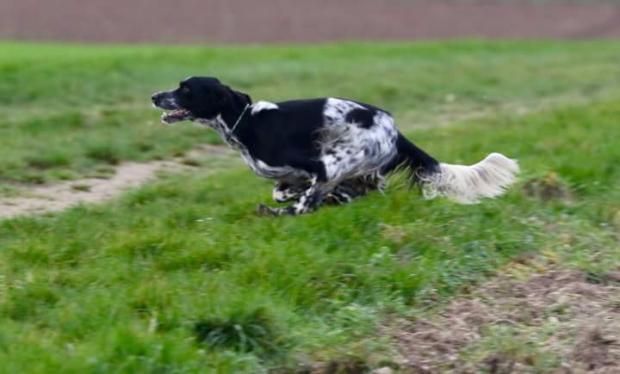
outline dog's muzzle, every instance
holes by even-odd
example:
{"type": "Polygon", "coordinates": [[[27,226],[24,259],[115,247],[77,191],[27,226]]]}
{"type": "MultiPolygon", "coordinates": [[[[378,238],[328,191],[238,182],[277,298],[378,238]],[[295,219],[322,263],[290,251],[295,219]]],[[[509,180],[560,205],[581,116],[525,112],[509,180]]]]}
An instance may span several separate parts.
{"type": "Polygon", "coordinates": [[[170,124],[189,119],[193,119],[191,114],[187,109],[180,108],[173,96],[168,92],[158,92],[151,96],[152,102],[154,107],[165,110],[162,114],[161,119],[162,123],[166,124],[170,124]]]}

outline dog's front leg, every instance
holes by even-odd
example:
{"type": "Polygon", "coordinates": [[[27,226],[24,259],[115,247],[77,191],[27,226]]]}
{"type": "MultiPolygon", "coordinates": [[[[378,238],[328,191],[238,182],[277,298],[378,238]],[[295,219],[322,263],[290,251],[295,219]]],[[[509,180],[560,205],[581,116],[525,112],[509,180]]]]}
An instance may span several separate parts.
{"type": "Polygon", "coordinates": [[[318,182],[316,177],[311,180],[310,186],[298,197],[297,203],[284,207],[272,208],[262,204],[258,205],[258,213],[262,215],[272,215],[276,216],[289,215],[298,215],[307,213],[313,211],[322,203],[325,190],[325,184],[318,182]]]}
{"type": "Polygon", "coordinates": [[[281,203],[298,200],[302,195],[309,187],[310,183],[306,181],[294,184],[286,182],[276,182],[272,192],[272,196],[274,201],[281,203]]]}

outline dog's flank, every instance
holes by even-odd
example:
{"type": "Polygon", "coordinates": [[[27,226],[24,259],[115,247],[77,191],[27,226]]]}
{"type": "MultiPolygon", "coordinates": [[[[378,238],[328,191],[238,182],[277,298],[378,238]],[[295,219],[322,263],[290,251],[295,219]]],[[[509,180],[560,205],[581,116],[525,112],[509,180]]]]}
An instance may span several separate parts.
{"type": "Polygon", "coordinates": [[[152,98],[154,105],[165,110],[162,122],[171,123],[187,119],[205,124],[217,131],[227,143],[238,150],[250,168],[258,175],[277,181],[272,195],[276,202],[292,202],[289,206],[272,208],[261,205],[258,212],[276,215],[309,213],[323,204],[345,204],[374,190],[384,191],[385,176],[400,169],[407,169],[413,183],[419,185],[427,198],[443,196],[460,203],[477,203],[480,199],[498,197],[514,180],[519,170],[517,162],[495,152],[477,164],[470,166],[441,163],[416,146],[397,131],[393,117],[386,111],[374,106],[345,99],[327,98],[288,101],[276,103],[261,101],[254,104],[248,95],[231,89],[214,78],[190,78],[180,83],[176,90],[154,94],[152,98]]]}
{"type": "Polygon", "coordinates": [[[397,133],[392,118],[386,113],[381,111],[368,109],[356,103],[347,100],[327,98],[324,111],[325,122],[320,131],[321,137],[319,142],[321,150],[321,160],[325,166],[327,180],[344,180],[370,174],[379,169],[393,158],[396,152],[396,145],[397,133]],[[366,118],[372,123],[354,122],[350,119],[350,114],[356,112],[367,112],[366,118]]]}

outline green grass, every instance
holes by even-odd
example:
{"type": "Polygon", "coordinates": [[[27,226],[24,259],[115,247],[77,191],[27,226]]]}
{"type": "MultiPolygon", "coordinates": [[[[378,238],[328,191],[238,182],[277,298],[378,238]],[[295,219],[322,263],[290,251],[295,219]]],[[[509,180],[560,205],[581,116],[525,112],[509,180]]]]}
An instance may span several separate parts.
{"type": "Polygon", "coordinates": [[[38,175],[64,170],[78,175],[96,167],[127,159],[164,157],[205,139],[189,126],[162,128],[154,125],[158,115],[141,108],[113,108],[138,102],[147,93],[195,69],[221,76],[264,99],[331,94],[354,97],[386,106],[402,118],[419,114],[431,118],[448,107],[444,95],[452,92],[469,109],[485,104],[523,105],[548,98],[584,97],[584,102],[523,116],[504,111],[484,120],[459,122],[450,126],[405,132],[418,144],[443,161],[469,164],[496,150],[521,160],[522,181],[503,198],[466,207],[441,200],[427,201],[395,179],[386,195],[375,194],[344,207],[324,208],[314,214],[293,218],[266,219],[254,215],[256,204],[269,200],[271,185],[238,166],[214,175],[200,172],[171,176],[132,192],[106,205],[75,208],[60,214],[0,221],[0,373],[192,372],[253,373],[297,364],[341,360],[372,366],[391,360],[389,343],[376,332],[386,318],[432,307],[464,286],[483,279],[518,254],[551,250],[561,252],[565,262],[597,275],[620,266],[620,145],[620,100],[613,87],[620,51],[615,43],[467,43],[204,49],[40,47],[4,44],[0,67],[14,65],[13,82],[40,74],[30,88],[15,84],[20,93],[1,109],[8,119],[0,127],[12,136],[0,138],[5,152],[0,159],[2,177],[22,181],[29,172],[38,175]],[[528,195],[523,187],[531,181],[570,191],[570,197],[545,199],[528,195]],[[69,87],[69,109],[53,90],[69,87]],[[6,173],[6,160],[31,166],[6,173]],[[38,61],[45,53],[48,63],[23,65],[23,61],[38,61]],[[47,119],[64,118],[55,129],[47,119]],[[30,133],[40,136],[27,144],[30,133]],[[381,85],[394,86],[382,92],[381,85]]]}
{"type": "Polygon", "coordinates": [[[526,179],[557,171],[573,191],[574,201],[542,201],[525,196],[517,186],[507,197],[477,206],[459,206],[443,201],[423,201],[416,192],[394,187],[386,196],[374,195],[343,208],[326,208],[317,213],[299,218],[265,219],[252,214],[256,203],[268,199],[270,185],[243,171],[231,171],[207,178],[199,175],[172,177],[128,195],[120,201],[104,207],[78,208],[54,217],[7,221],[0,226],[2,293],[0,332],[0,357],[8,372],[36,371],[38,365],[50,371],[91,372],[114,370],[121,372],[202,371],[208,368],[225,372],[253,371],[276,365],[289,364],[308,355],[315,360],[375,354],[379,348],[370,345],[375,327],[385,313],[403,313],[410,308],[422,307],[489,273],[516,254],[559,245],[567,232],[575,238],[571,250],[583,257],[577,264],[588,269],[592,255],[606,257],[594,270],[601,271],[620,265],[620,255],[611,219],[620,209],[617,185],[620,178],[617,117],[620,112],[620,100],[589,107],[579,107],[514,120],[508,119],[490,120],[454,130],[426,131],[417,137],[443,159],[471,162],[488,150],[499,149],[520,158],[526,179]],[[558,224],[570,226],[570,230],[548,230],[558,224]]]}
{"type": "Polygon", "coordinates": [[[21,182],[42,183],[47,181],[100,175],[113,166],[125,160],[151,160],[180,155],[198,143],[212,143],[217,141],[217,135],[206,132],[201,128],[188,126],[180,131],[162,127],[152,118],[153,113],[145,110],[122,111],[100,110],[88,114],[75,111],[18,121],[11,121],[3,123],[0,128],[1,143],[4,150],[1,161],[0,179],[9,182],[21,182]]]}
{"type": "Polygon", "coordinates": [[[127,160],[146,160],[169,157],[187,150],[199,143],[218,141],[214,134],[186,125],[172,131],[159,126],[159,112],[150,109],[149,97],[152,92],[173,86],[187,75],[214,75],[238,89],[248,92],[256,99],[278,100],[329,95],[353,98],[382,106],[394,112],[402,127],[430,126],[447,121],[460,114],[517,112],[570,102],[590,101],[620,91],[620,44],[613,42],[469,42],[401,44],[345,44],[297,47],[158,47],[152,46],[98,47],[0,43],[0,150],[0,180],[8,182],[43,182],[97,174],[97,168],[127,160]]]}

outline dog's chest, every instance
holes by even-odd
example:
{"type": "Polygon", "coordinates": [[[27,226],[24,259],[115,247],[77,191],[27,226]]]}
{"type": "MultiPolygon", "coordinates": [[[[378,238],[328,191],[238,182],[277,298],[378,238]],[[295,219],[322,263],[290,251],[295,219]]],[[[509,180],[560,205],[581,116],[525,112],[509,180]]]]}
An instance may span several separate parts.
{"type": "Polygon", "coordinates": [[[272,166],[253,156],[245,145],[237,140],[236,138],[231,136],[230,131],[219,115],[214,121],[203,121],[202,123],[216,130],[222,139],[233,148],[238,150],[241,154],[242,158],[254,173],[261,177],[272,179],[285,180],[295,180],[303,178],[308,178],[309,174],[303,170],[294,168],[290,166],[272,166]]]}
{"type": "Polygon", "coordinates": [[[249,167],[254,172],[259,176],[268,178],[273,175],[278,174],[279,172],[278,168],[271,167],[259,159],[255,158],[250,154],[248,150],[244,148],[240,150],[242,158],[249,167]]]}
{"type": "Polygon", "coordinates": [[[261,177],[272,179],[292,179],[307,178],[308,176],[308,172],[288,166],[272,166],[267,164],[261,160],[252,156],[245,146],[240,149],[242,158],[254,173],[261,177]]]}

